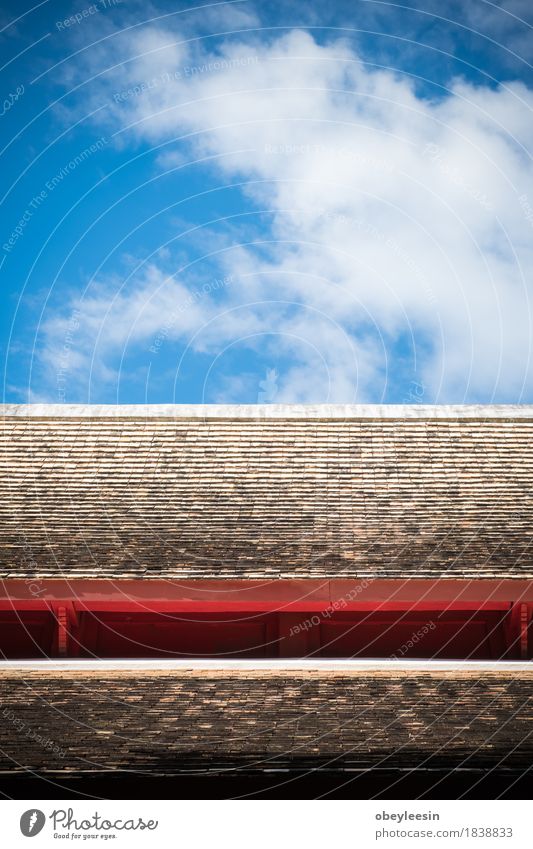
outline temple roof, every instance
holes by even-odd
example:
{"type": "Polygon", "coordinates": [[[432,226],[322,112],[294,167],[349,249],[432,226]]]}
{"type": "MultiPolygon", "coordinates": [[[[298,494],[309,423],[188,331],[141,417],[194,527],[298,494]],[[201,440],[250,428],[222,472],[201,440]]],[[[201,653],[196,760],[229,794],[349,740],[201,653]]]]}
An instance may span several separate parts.
{"type": "Polygon", "coordinates": [[[281,406],[180,406],[7,405],[0,409],[0,577],[145,578],[349,578],[368,577],[533,578],[532,542],[533,406],[281,406]]]}
{"type": "Polygon", "coordinates": [[[533,671],[530,664],[471,665],[366,663],[294,665],[239,665],[157,664],[84,662],[11,667],[0,664],[3,724],[0,771],[90,773],[108,770],[124,770],[163,774],[223,769],[258,770],[278,768],[452,768],[530,767],[533,750],[529,704],[533,693],[533,671]],[[24,734],[14,732],[22,724],[24,734]]]}

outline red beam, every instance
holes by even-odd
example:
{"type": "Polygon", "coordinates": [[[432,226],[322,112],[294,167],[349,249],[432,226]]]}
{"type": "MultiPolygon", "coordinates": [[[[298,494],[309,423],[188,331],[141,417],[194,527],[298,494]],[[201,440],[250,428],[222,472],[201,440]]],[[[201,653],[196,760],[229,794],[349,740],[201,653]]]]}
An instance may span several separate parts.
{"type": "Polygon", "coordinates": [[[160,581],[49,581],[36,590],[35,582],[15,580],[2,582],[0,596],[0,649],[8,656],[131,656],[135,650],[139,655],[228,656],[251,653],[253,657],[349,656],[403,656],[404,643],[426,656],[529,658],[528,630],[533,608],[532,582],[518,581],[325,581],[202,581],[179,583],[160,581]],[[422,628],[424,644],[417,634],[422,628]]]}
{"type": "Polygon", "coordinates": [[[533,581],[513,580],[484,580],[474,581],[441,579],[437,580],[344,580],[300,580],[244,581],[204,580],[179,582],[154,579],[136,580],[51,580],[43,579],[11,580],[0,581],[0,601],[35,602],[39,601],[56,602],[74,601],[87,607],[96,602],[122,603],[140,605],[144,602],[168,602],[240,604],[249,608],[256,603],[281,610],[286,606],[295,606],[291,609],[318,609],[336,603],[343,610],[347,604],[368,604],[374,608],[379,604],[427,604],[433,608],[435,602],[467,605],[523,603],[533,604],[533,581]]]}

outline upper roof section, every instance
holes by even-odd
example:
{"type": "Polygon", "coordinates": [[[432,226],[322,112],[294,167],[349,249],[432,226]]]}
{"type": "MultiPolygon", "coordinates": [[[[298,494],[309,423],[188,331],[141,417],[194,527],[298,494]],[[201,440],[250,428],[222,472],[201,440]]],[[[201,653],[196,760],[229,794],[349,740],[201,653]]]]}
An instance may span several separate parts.
{"type": "Polygon", "coordinates": [[[531,546],[533,531],[533,407],[317,406],[123,406],[4,406],[0,437],[0,577],[211,578],[499,578],[533,578],[531,546]]]}

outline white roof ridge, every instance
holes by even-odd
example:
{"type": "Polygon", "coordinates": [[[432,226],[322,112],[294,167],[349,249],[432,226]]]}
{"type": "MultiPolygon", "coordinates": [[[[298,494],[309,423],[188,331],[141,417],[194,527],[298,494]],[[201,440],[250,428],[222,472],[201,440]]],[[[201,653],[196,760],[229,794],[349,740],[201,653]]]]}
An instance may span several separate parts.
{"type": "Polygon", "coordinates": [[[0,405],[0,417],[66,418],[152,418],[185,419],[189,418],[224,419],[477,419],[533,419],[533,404],[476,404],[454,405],[392,404],[240,404],[233,405],[209,404],[104,404],[6,404],[0,405]]]}
{"type": "Polygon", "coordinates": [[[345,659],[303,658],[248,659],[130,659],[62,659],[0,660],[0,674],[6,672],[49,671],[139,671],[143,670],[166,671],[192,671],[199,670],[256,672],[261,671],[341,671],[428,672],[524,672],[533,673],[533,661],[475,660],[447,660],[419,659],[405,660],[385,658],[345,659]]]}

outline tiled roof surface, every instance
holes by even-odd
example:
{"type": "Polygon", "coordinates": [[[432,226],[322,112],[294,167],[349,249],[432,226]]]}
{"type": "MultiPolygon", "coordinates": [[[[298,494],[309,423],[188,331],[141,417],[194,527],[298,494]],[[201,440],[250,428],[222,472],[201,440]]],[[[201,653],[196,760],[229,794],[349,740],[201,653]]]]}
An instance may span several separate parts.
{"type": "Polygon", "coordinates": [[[533,694],[533,671],[521,672],[519,677],[508,671],[341,671],[337,672],[229,671],[32,671],[17,672],[0,670],[2,697],[2,727],[0,743],[0,770],[95,771],[103,769],[125,769],[167,773],[221,767],[261,769],[304,766],[353,767],[378,766],[386,768],[431,766],[496,767],[529,767],[533,756],[531,701],[533,694]]]}
{"type": "Polygon", "coordinates": [[[532,538],[533,420],[525,417],[471,418],[404,417],[400,418],[223,418],[131,416],[127,417],[25,416],[18,413],[4,417],[0,429],[0,577],[153,577],[186,578],[374,577],[533,578],[532,538]]]}

